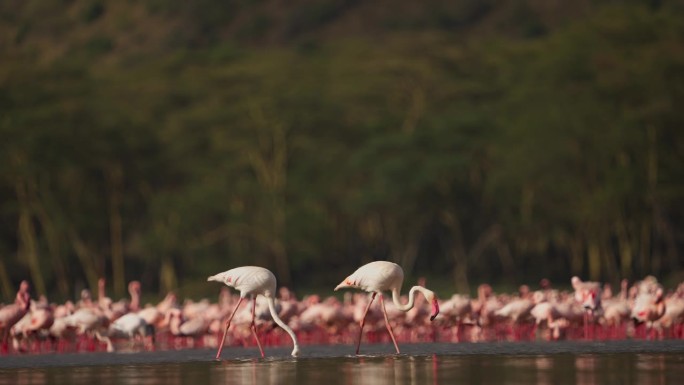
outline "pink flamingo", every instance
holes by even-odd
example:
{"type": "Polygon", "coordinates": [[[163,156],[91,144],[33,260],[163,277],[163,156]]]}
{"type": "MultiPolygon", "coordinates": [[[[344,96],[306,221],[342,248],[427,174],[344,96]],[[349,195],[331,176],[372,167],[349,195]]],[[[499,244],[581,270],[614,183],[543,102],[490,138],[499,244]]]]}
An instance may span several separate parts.
{"type": "MultiPolygon", "coordinates": [[[[613,297],[603,298],[602,303],[603,313],[599,321],[603,323],[611,332],[613,337],[617,337],[618,329],[623,323],[629,319],[631,312],[631,307],[628,298],[628,281],[624,278],[621,282],[621,290],[619,296],[613,297]]],[[[609,287],[607,284],[605,287],[609,287]]]]}
{"type": "Polygon", "coordinates": [[[200,315],[193,318],[185,318],[180,309],[176,308],[169,310],[167,317],[169,317],[169,329],[172,334],[176,336],[180,336],[199,337],[205,334],[209,326],[208,321],[200,315]]]}
{"type": "Polygon", "coordinates": [[[398,310],[405,312],[414,307],[417,292],[420,292],[432,305],[432,312],[429,320],[434,320],[439,313],[439,306],[438,301],[434,293],[422,286],[415,285],[410,289],[408,303],[401,305],[400,298],[400,292],[403,282],[404,274],[402,268],[398,265],[394,263],[386,261],[375,261],[360,267],[335,288],[336,291],[342,288],[357,288],[371,293],[369,301],[360,324],[359,338],[357,343],[356,354],[358,354],[366,315],[376,295],[379,294],[381,307],[385,320],[386,326],[394,344],[397,354],[400,353],[395,337],[390,324],[385,306],[382,291],[391,291],[393,303],[398,310]]]}
{"type": "Polygon", "coordinates": [[[649,330],[652,334],[655,321],[658,321],[665,314],[666,308],[666,304],[664,300],[664,291],[661,287],[656,288],[654,293],[647,291],[641,292],[636,298],[632,311],[631,316],[636,325],[646,323],[649,330]]]}
{"type": "Polygon", "coordinates": [[[508,323],[513,339],[519,339],[520,337],[519,328],[531,318],[531,311],[535,305],[533,301],[530,297],[529,289],[524,285],[525,287],[520,290],[521,296],[512,298],[502,307],[494,311],[493,316],[508,323]]]}
{"type": "Polygon", "coordinates": [[[291,355],[296,357],[299,353],[299,347],[296,336],[290,327],[281,320],[276,309],[274,299],[277,284],[276,279],[272,272],[265,268],[253,266],[246,266],[236,268],[208,277],[208,281],[214,281],[221,282],[230,287],[232,287],[240,292],[240,297],[233,311],[229,317],[226,323],[222,339],[217,352],[216,359],[219,359],[231,321],[239,307],[243,299],[250,295],[253,301],[252,312],[252,322],[251,329],[263,358],[265,356],[256,332],[255,320],[256,298],[260,294],[267,299],[270,312],[274,321],[290,335],[294,345],[291,355]]]}
{"type": "Polygon", "coordinates": [[[31,302],[29,291],[29,285],[27,281],[22,281],[16,296],[14,304],[11,304],[0,308],[0,331],[2,331],[2,350],[7,351],[7,343],[10,332],[10,329],[28,313],[31,302]]]}
{"type": "Polygon", "coordinates": [[[457,342],[461,341],[463,332],[463,326],[470,326],[475,325],[479,327],[479,321],[476,316],[473,307],[473,302],[469,296],[470,295],[458,294],[453,294],[450,299],[442,302],[440,306],[440,312],[444,315],[442,323],[451,331],[451,342],[457,342]]]}
{"type": "Polygon", "coordinates": [[[13,345],[16,351],[22,351],[21,344],[21,340],[26,340],[30,350],[32,340],[36,342],[40,348],[39,338],[41,329],[47,331],[52,325],[54,321],[53,312],[52,308],[48,305],[45,297],[41,297],[41,301],[31,301],[30,310],[24,317],[13,326],[10,332],[13,338],[13,345]]]}
{"type": "Polygon", "coordinates": [[[530,311],[530,315],[535,320],[534,333],[535,335],[542,324],[546,321],[546,326],[551,332],[551,338],[558,339],[560,335],[559,329],[554,329],[554,321],[560,317],[560,314],[554,303],[551,302],[547,296],[547,292],[541,291],[535,291],[533,295],[533,301],[534,305],[530,311]]]}
{"type": "Polygon", "coordinates": [[[585,338],[589,338],[589,320],[594,321],[595,314],[599,314],[602,312],[601,305],[601,298],[600,294],[601,290],[601,284],[597,282],[582,281],[579,277],[573,276],[571,279],[572,286],[575,291],[575,300],[582,305],[585,311],[584,316],[584,328],[585,338]]]}
{"type": "Polygon", "coordinates": [[[131,281],[128,286],[128,290],[131,297],[131,301],[129,305],[130,312],[131,311],[137,312],[140,308],[141,285],[139,281],[131,281]]]}
{"type": "Polygon", "coordinates": [[[682,338],[677,332],[675,325],[681,325],[684,318],[684,298],[678,293],[674,293],[673,295],[669,296],[664,300],[665,304],[665,311],[661,318],[654,322],[654,326],[660,330],[665,329],[670,329],[670,336],[676,338],[682,338]]]}

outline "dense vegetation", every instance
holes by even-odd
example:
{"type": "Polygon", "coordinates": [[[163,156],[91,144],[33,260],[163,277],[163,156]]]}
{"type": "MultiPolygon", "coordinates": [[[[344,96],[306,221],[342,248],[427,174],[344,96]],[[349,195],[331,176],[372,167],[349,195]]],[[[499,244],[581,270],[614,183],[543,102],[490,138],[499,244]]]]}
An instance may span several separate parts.
{"type": "Polygon", "coordinates": [[[29,277],[36,292],[63,299],[105,275],[118,297],[124,294],[126,280],[141,279],[148,293],[174,289],[193,295],[215,292],[204,281],[209,274],[247,263],[272,268],[281,283],[299,288],[331,287],[357,266],[377,258],[398,261],[410,277],[424,275],[447,291],[466,290],[485,280],[500,284],[534,283],[543,276],[565,285],[571,274],[613,282],[652,273],[671,280],[681,279],[684,226],[684,1],[597,1],[495,0],[365,1],[341,0],[303,1],[27,0],[0,2],[0,289],[5,300],[12,298],[18,280],[29,277]]]}

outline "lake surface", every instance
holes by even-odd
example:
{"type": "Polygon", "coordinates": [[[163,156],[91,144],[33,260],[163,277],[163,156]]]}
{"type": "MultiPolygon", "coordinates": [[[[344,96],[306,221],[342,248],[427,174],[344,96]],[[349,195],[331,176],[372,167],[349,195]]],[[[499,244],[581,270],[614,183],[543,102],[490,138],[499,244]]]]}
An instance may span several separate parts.
{"type": "Polygon", "coordinates": [[[0,356],[0,385],[85,384],[107,385],[132,384],[156,385],[274,384],[334,385],[339,384],[539,384],[557,385],[562,384],[682,384],[684,380],[684,341],[663,342],[617,343],[548,343],[450,344],[429,344],[401,345],[402,355],[391,354],[393,347],[389,345],[362,345],[362,355],[354,357],[352,346],[302,346],[302,358],[288,357],[289,349],[278,348],[266,349],[267,358],[260,359],[255,349],[226,348],[220,362],[213,359],[216,352],[209,350],[133,353],[56,354],[28,356],[0,356]]]}

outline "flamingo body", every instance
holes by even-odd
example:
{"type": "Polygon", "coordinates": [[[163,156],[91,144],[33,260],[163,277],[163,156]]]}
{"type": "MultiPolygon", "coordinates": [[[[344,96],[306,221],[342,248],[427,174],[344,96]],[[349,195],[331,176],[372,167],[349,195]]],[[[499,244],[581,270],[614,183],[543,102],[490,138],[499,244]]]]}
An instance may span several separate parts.
{"type": "Polygon", "coordinates": [[[404,276],[403,269],[398,265],[394,263],[385,261],[375,261],[362,266],[349,276],[334,289],[336,290],[343,288],[356,288],[364,291],[381,293],[382,291],[400,290],[403,283],[404,276]]]}
{"type": "Polygon", "coordinates": [[[150,325],[140,315],[133,313],[128,313],[113,321],[109,328],[110,336],[119,336],[128,338],[132,338],[137,334],[144,336],[148,334],[149,328],[150,325]]]}
{"type": "Polygon", "coordinates": [[[243,266],[220,273],[208,278],[208,281],[217,281],[222,282],[229,287],[231,287],[240,292],[240,297],[245,298],[251,295],[256,295],[260,294],[266,297],[273,297],[277,283],[276,279],[272,272],[265,268],[254,266],[243,266]]]}
{"type": "Polygon", "coordinates": [[[252,332],[255,338],[262,357],[264,356],[256,331],[255,321],[256,295],[263,295],[267,300],[270,313],[275,322],[288,333],[293,341],[294,347],[291,355],[296,357],[299,353],[299,348],[296,336],[290,327],[281,320],[276,309],[274,298],[276,291],[277,282],[275,277],[271,271],[262,267],[252,266],[245,266],[236,268],[208,277],[208,281],[218,281],[240,292],[240,298],[233,312],[226,323],[223,336],[217,354],[216,359],[218,359],[222,350],[226,335],[232,319],[244,298],[251,297],[253,302],[252,311],[252,332]]]}
{"type": "Polygon", "coordinates": [[[27,281],[21,281],[19,290],[16,295],[15,303],[0,308],[0,333],[2,336],[2,349],[4,352],[7,348],[7,341],[10,334],[10,329],[26,315],[29,311],[31,301],[29,291],[29,285],[27,281]]]}

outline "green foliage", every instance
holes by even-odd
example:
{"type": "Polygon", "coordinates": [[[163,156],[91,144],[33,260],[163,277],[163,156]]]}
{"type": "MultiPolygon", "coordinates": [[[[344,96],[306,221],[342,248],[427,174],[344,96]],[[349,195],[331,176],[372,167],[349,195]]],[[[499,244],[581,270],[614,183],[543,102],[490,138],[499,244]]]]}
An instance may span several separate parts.
{"type": "Polygon", "coordinates": [[[309,32],[321,27],[329,23],[333,20],[341,16],[341,14],[358,3],[358,0],[324,0],[308,2],[296,7],[289,14],[286,28],[289,35],[294,36],[298,35],[305,31],[309,32]]]}
{"type": "Polygon", "coordinates": [[[97,20],[103,16],[106,11],[105,6],[102,1],[93,1],[85,6],[81,14],[81,19],[86,23],[91,23],[97,20]]]}
{"type": "Polygon", "coordinates": [[[678,110],[684,101],[684,25],[676,2],[664,1],[658,8],[626,2],[587,5],[588,10],[557,18],[566,8],[541,7],[533,1],[392,2],[398,10],[370,3],[343,1],[282,3],[265,1],[183,3],[150,1],[112,5],[93,1],[2,3],[0,27],[14,44],[0,46],[0,248],[14,284],[36,269],[26,261],[31,245],[45,266],[46,287],[88,285],[94,276],[112,277],[112,256],[119,245],[126,261],[126,279],[143,279],[147,290],[179,289],[182,294],[209,294],[200,282],[211,273],[242,264],[259,264],[275,270],[281,282],[302,289],[329,285],[361,263],[380,258],[401,262],[409,276],[426,275],[443,287],[464,289],[485,279],[504,284],[536,281],[543,276],[564,284],[571,273],[608,281],[681,270],[678,253],[682,246],[683,116],[678,110]],[[77,17],[44,18],[60,5],[77,17]],[[36,231],[18,231],[21,219],[29,218],[36,231]],[[374,38],[362,35],[373,24],[374,38]],[[350,23],[356,17],[373,23],[350,23]],[[114,233],[120,220],[121,240],[114,233]]]}
{"type": "Polygon", "coordinates": [[[102,54],[107,53],[113,49],[114,45],[113,41],[109,38],[105,37],[94,37],[86,42],[84,49],[87,55],[91,57],[98,56],[102,54]]]}

